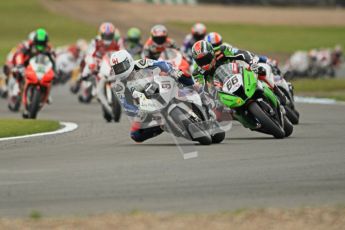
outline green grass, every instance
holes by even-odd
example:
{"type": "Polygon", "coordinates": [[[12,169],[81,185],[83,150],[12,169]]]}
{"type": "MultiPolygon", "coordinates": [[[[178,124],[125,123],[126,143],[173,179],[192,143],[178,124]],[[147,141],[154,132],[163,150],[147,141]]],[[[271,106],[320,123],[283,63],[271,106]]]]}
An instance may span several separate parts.
{"type": "Polygon", "coordinates": [[[29,217],[33,220],[38,220],[42,218],[42,214],[38,211],[34,210],[30,213],[29,217]]]}
{"type": "Polygon", "coordinates": [[[295,91],[297,95],[309,96],[327,98],[332,98],[338,100],[345,101],[345,79],[303,79],[299,80],[294,80],[292,83],[294,87],[295,91]]]}
{"type": "Polygon", "coordinates": [[[28,34],[32,31],[40,27],[45,28],[48,32],[52,45],[55,46],[62,45],[74,42],[79,38],[85,38],[89,39],[97,33],[97,28],[84,23],[49,12],[36,0],[0,0],[0,7],[1,34],[0,41],[0,60],[2,64],[5,60],[5,56],[10,50],[10,49],[23,40],[27,38],[28,34]]]}
{"type": "Polygon", "coordinates": [[[10,137],[24,135],[37,133],[44,132],[54,131],[58,129],[59,129],[60,125],[59,122],[55,121],[43,120],[28,120],[6,119],[0,119],[0,138],[5,137],[10,137]]]}
{"type": "MultiPolygon", "coordinates": [[[[299,50],[308,50],[313,48],[326,47],[334,47],[337,43],[345,47],[345,27],[339,27],[321,26],[317,27],[313,26],[287,26],[265,25],[246,25],[227,23],[206,23],[209,31],[219,32],[223,36],[223,40],[228,42],[234,46],[243,49],[251,50],[260,53],[273,53],[277,52],[282,53],[290,53],[299,50]]],[[[190,29],[192,23],[177,22],[173,22],[169,25],[182,29],[187,33],[190,29]]]]}

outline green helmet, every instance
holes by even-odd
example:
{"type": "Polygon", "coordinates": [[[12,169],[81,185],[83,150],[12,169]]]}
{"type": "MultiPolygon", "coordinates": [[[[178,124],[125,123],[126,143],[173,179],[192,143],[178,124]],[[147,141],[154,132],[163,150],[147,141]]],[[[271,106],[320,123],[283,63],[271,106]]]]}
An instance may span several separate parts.
{"type": "Polygon", "coordinates": [[[35,46],[38,51],[42,51],[46,48],[48,41],[49,41],[47,32],[43,29],[41,28],[36,30],[36,33],[34,37],[33,42],[35,46]]]}
{"type": "Polygon", "coordinates": [[[129,29],[127,33],[127,37],[129,41],[136,43],[138,43],[140,41],[141,37],[141,31],[137,28],[133,27],[129,29]]]}

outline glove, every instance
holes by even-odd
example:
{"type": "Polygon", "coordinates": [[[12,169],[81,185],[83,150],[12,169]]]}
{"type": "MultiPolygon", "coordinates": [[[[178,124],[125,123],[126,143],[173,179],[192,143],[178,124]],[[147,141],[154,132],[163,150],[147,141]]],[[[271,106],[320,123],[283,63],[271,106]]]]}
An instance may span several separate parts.
{"type": "Polygon", "coordinates": [[[177,80],[185,74],[180,70],[173,69],[168,73],[177,80]]]}
{"type": "Polygon", "coordinates": [[[254,56],[250,63],[250,65],[254,64],[258,64],[260,59],[258,56],[254,56]]]}
{"type": "Polygon", "coordinates": [[[253,72],[258,74],[259,72],[260,66],[256,63],[254,63],[250,65],[250,68],[253,72]]]}
{"type": "Polygon", "coordinates": [[[158,67],[164,72],[170,73],[173,69],[173,67],[171,63],[164,61],[157,61],[154,63],[155,64],[153,65],[158,67]]]}

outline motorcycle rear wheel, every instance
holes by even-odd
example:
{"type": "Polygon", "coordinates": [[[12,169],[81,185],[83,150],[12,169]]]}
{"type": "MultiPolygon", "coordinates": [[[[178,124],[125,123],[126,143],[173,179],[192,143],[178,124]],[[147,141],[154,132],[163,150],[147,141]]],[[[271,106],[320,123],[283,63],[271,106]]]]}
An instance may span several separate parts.
{"type": "Polygon", "coordinates": [[[284,116],[284,127],[285,137],[289,137],[293,132],[293,126],[288,118],[284,116]]]}
{"type": "Polygon", "coordinates": [[[294,111],[293,109],[288,106],[285,106],[286,115],[291,122],[292,124],[297,125],[299,122],[299,114],[294,111]]]}

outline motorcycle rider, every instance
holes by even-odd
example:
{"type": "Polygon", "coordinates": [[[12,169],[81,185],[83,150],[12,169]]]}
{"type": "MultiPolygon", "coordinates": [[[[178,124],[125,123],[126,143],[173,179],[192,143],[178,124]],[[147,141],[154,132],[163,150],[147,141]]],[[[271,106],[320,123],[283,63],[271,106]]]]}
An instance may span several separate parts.
{"type": "Polygon", "coordinates": [[[146,41],[143,48],[143,52],[142,56],[146,58],[157,60],[162,52],[167,48],[173,48],[178,49],[178,48],[174,40],[168,37],[168,32],[167,28],[163,25],[154,25],[151,30],[151,34],[150,38],[146,41]]]}
{"type": "Polygon", "coordinates": [[[142,142],[148,139],[156,136],[164,132],[160,126],[146,127],[146,123],[142,121],[141,115],[135,102],[136,100],[132,94],[134,90],[140,91],[144,90],[145,93],[149,93],[151,88],[150,86],[145,86],[145,89],[137,89],[140,84],[135,84],[138,79],[133,79],[137,71],[141,69],[152,68],[160,68],[161,73],[168,74],[175,77],[180,83],[186,86],[190,86],[194,84],[193,80],[190,76],[186,76],[180,71],[173,68],[171,64],[165,61],[158,61],[150,59],[142,59],[134,61],[131,55],[126,50],[122,50],[113,53],[110,61],[115,75],[114,75],[113,79],[107,79],[114,82],[111,87],[115,90],[124,109],[129,116],[133,118],[130,131],[130,135],[133,140],[137,142],[142,142]]]}
{"type": "Polygon", "coordinates": [[[258,56],[248,51],[240,50],[225,42],[223,42],[222,36],[216,32],[210,32],[204,39],[211,44],[215,55],[217,60],[220,59],[227,60],[227,58],[224,59],[224,56],[237,56],[231,61],[243,61],[249,65],[253,71],[258,73],[260,79],[263,80],[272,87],[274,92],[279,98],[284,105],[286,102],[286,98],[283,93],[274,83],[274,78],[266,75],[265,71],[261,67],[256,64],[259,63],[265,63],[269,65],[274,75],[279,75],[282,73],[278,67],[278,63],[275,59],[271,59],[265,56],[258,56]]]}
{"type": "Polygon", "coordinates": [[[11,75],[12,74],[15,76],[13,77],[18,77],[17,79],[20,83],[22,80],[22,79],[20,75],[18,75],[18,73],[15,68],[13,73],[13,67],[15,66],[16,61],[16,57],[21,51],[25,46],[26,44],[30,44],[33,41],[36,31],[31,31],[28,36],[27,39],[18,44],[17,46],[12,48],[10,52],[8,53],[6,57],[6,61],[3,67],[3,72],[5,75],[5,82],[7,83],[9,78],[11,75]]]}
{"type": "Polygon", "coordinates": [[[87,80],[91,76],[98,73],[99,65],[101,61],[103,56],[108,52],[117,51],[121,48],[120,42],[121,40],[119,31],[115,27],[111,22],[105,22],[100,25],[99,30],[99,34],[93,39],[89,45],[87,53],[84,59],[80,65],[81,67],[81,74],[79,78],[76,82],[74,86],[72,86],[71,91],[76,94],[79,90],[82,80],[87,80]]]}
{"type": "Polygon", "coordinates": [[[142,53],[143,48],[143,44],[141,42],[141,31],[137,28],[133,27],[129,29],[127,33],[127,37],[124,40],[124,46],[127,51],[134,57],[138,57],[139,58],[141,53],[142,53]]]}
{"type": "MultiPolygon", "coordinates": [[[[45,29],[41,28],[40,28],[35,31],[35,35],[33,39],[26,42],[23,45],[19,51],[15,56],[15,67],[17,70],[16,76],[21,78],[23,79],[26,66],[29,64],[29,60],[34,56],[38,54],[45,54],[50,60],[51,61],[54,72],[56,71],[55,64],[55,53],[49,43],[48,44],[49,40],[48,34],[45,29]]],[[[23,114],[23,118],[27,117],[28,114],[26,102],[25,98],[23,98],[24,109],[23,114]]],[[[49,93],[47,93],[47,97],[49,97],[49,93]]]]}
{"type": "MultiPolygon", "coordinates": [[[[205,25],[201,23],[197,23],[193,25],[191,29],[191,33],[187,34],[184,40],[183,45],[181,48],[181,50],[190,60],[192,55],[193,54],[191,54],[194,43],[205,38],[207,31],[207,29],[205,25]]],[[[191,62],[191,60],[188,61],[191,62]]]]}
{"type": "MultiPolygon", "coordinates": [[[[227,45],[215,46],[219,49],[215,52],[212,44],[206,41],[202,40],[197,42],[193,45],[192,52],[192,56],[195,62],[196,67],[192,75],[195,81],[202,85],[206,86],[205,90],[212,94],[214,93],[214,89],[218,89],[222,86],[218,79],[214,79],[213,76],[217,68],[222,65],[226,63],[230,63],[236,61],[243,61],[249,65],[252,71],[261,74],[261,70],[262,71],[258,65],[259,62],[266,62],[267,60],[260,57],[248,51],[240,50],[227,45]]],[[[220,111],[216,111],[217,117],[222,112],[220,108],[220,111]]],[[[234,114],[236,119],[241,119],[241,117],[234,114]]],[[[246,120],[241,122],[246,123],[246,120]]]]}

